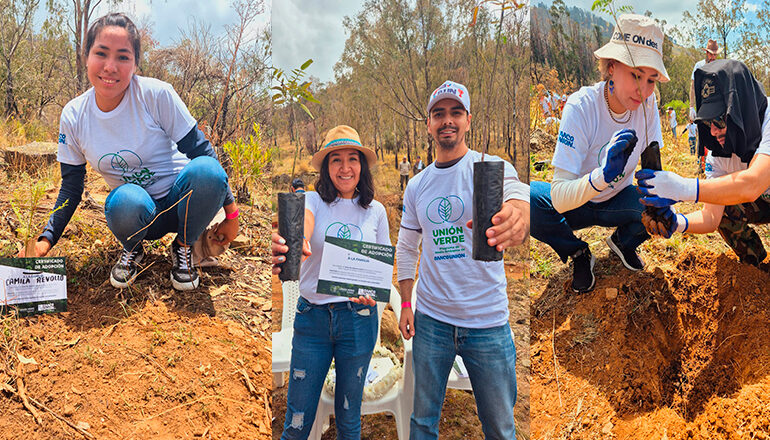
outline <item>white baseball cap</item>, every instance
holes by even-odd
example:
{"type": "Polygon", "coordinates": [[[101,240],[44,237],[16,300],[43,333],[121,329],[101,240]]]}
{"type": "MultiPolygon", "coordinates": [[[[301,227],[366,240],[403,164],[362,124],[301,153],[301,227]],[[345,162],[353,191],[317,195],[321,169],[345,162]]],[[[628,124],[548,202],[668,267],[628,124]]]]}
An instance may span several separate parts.
{"type": "Polygon", "coordinates": [[[467,112],[470,114],[470,101],[469,94],[466,87],[464,85],[451,81],[445,81],[444,83],[432,92],[427,107],[427,112],[430,113],[431,108],[439,101],[443,99],[453,99],[461,103],[467,112]]]}
{"type": "Polygon", "coordinates": [[[669,82],[669,77],[663,62],[662,50],[664,41],[664,36],[661,29],[652,18],[634,14],[621,14],[609,42],[594,52],[596,58],[614,59],[630,67],[649,67],[659,71],[659,82],[669,82]]]}

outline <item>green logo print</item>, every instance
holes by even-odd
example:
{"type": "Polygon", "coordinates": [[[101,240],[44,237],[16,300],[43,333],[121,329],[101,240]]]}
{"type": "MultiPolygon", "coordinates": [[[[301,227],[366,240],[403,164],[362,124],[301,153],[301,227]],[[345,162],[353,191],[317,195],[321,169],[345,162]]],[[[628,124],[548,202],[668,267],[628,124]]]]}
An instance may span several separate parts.
{"type": "Polygon", "coordinates": [[[448,199],[442,199],[439,203],[438,209],[438,213],[441,219],[445,221],[449,221],[452,213],[452,206],[448,199]]]}
{"type": "Polygon", "coordinates": [[[334,222],[328,226],[325,232],[325,236],[328,236],[345,239],[361,241],[363,237],[361,229],[356,224],[348,224],[340,222],[334,222]]]}
{"type": "Polygon", "coordinates": [[[462,216],[464,212],[464,203],[458,196],[452,195],[444,197],[438,197],[432,200],[428,205],[426,209],[426,216],[433,224],[453,223],[459,220],[462,216]]]}

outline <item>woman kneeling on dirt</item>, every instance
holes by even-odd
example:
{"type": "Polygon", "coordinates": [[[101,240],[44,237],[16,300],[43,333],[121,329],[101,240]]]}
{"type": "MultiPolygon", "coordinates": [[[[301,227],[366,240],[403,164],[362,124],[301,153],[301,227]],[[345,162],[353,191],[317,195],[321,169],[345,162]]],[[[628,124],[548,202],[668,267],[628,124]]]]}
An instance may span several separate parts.
{"type": "MultiPolygon", "coordinates": [[[[369,164],[375,165],[376,155],[370,148],[362,146],[357,132],[349,126],[337,126],[329,131],[325,138],[324,147],[311,158],[311,165],[321,173],[315,186],[317,192],[306,192],[303,254],[308,257],[302,264],[300,274],[300,292],[295,319],[287,399],[287,410],[282,439],[306,439],[312,427],[322,387],[333,357],[336,371],[335,400],[335,420],[338,438],[360,438],[360,410],[366,374],[359,374],[367,371],[379,329],[376,302],[369,297],[347,298],[316,293],[325,236],[337,237],[342,227],[351,239],[391,245],[386,211],[381,203],[374,200],[374,188],[369,164]]],[[[272,241],[273,264],[281,264],[288,249],[282,237],[273,232],[272,241]]],[[[279,273],[281,268],[275,267],[272,273],[279,273]]]]}
{"type": "Polygon", "coordinates": [[[577,238],[573,231],[591,226],[618,227],[605,241],[627,268],[634,271],[640,270],[645,266],[635,249],[649,237],[640,219],[644,208],[632,183],[633,172],[644,149],[652,142],[662,143],[661,126],[654,91],[656,81],[669,81],[662,57],[663,34],[652,18],[636,15],[625,14],[620,16],[611,41],[594,52],[603,81],[583,88],[569,97],[565,107],[552,163],[555,168],[552,183],[531,181],[531,235],[552,247],[565,263],[570,256],[573,261],[573,278],[571,286],[575,292],[588,292],[594,288],[595,282],[593,271],[595,260],[586,242],[577,238]],[[624,38],[630,34],[635,38],[624,38]]]}
{"type": "Polygon", "coordinates": [[[228,184],[227,176],[217,159],[212,147],[198,128],[195,120],[170,84],[135,74],[140,58],[140,36],[133,22],[123,14],[113,13],[99,18],[87,32],[84,54],[88,78],[93,87],[67,104],[61,113],[58,158],[61,165],[62,183],[55,207],[62,207],[52,214],[47,225],[35,245],[35,256],[45,256],[57,242],[81,199],[87,163],[102,176],[111,189],[105,203],[106,224],[122,245],[122,252],[110,275],[111,285],[121,288],[127,287],[139,272],[138,265],[146,254],[141,241],[158,239],[170,232],[179,232],[172,245],[171,283],[176,290],[189,290],[198,287],[200,276],[192,263],[192,246],[222,206],[227,216],[213,234],[222,238],[217,244],[224,245],[235,239],[238,229],[238,210],[228,184]]]}
{"type": "Polygon", "coordinates": [[[644,219],[650,233],[669,238],[674,232],[707,233],[717,230],[742,261],[759,267],[767,255],[759,235],[748,225],[770,223],[770,105],[761,85],[742,62],[731,60],[716,60],[695,71],[694,85],[696,92],[698,141],[709,150],[705,169],[706,179],[684,178],[672,172],[642,170],[637,173],[641,192],[646,195],[641,202],[658,208],[658,219],[644,219]],[[704,209],[686,215],[675,213],[670,205],[678,201],[704,202],[704,209]]]}

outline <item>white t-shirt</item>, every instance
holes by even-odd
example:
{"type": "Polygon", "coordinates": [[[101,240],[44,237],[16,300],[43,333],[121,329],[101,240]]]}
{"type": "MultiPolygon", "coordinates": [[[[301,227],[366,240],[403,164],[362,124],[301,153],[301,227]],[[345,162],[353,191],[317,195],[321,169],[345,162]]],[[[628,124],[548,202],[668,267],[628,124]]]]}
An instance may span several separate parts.
{"type": "MultiPolygon", "coordinates": [[[[508,302],[503,261],[487,262],[472,260],[472,230],[466,227],[467,221],[472,219],[473,187],[473,163],[481,160],[481,153],[469,150],[457,163],[447,168],[436,168],[435,162],[409,181],[405,191],[401,227],[408,229],[422,231],[422,253],[420,257],[416,309],[437,320],[456,326],[470,328],[488,328],[506,324],[508,317],[508,302]]],[[[505,161],[504,170],[504,200],[516,199],[529,202],[529,187],[518,180],[515,168],[505,161]]],[[[485,161],[502,160],[495,156],[485,155],[485,161]]]]}
{"type": "Polygon", "coordinates": [[[329,236],[376,243],[380,244],[391,245],[386,209],[380,202],[373,200],[367,209],[362,208],[358,203],[358,197],[351,199],[338,199],[331,203],[325,203],[317,192],[305,192],[305,208],[313,214],[315,223],[310,242],[312,255],[302,262],[300,273],[300,294],[310,302],[314,304],[324,304],[348,301],[348,298],[337,296],[316,293],[325,237],[329,236]]]}
{"type": "Polygon", "coordinates": [[[692,122],[687,125],[688,135],[689,138],[696,138],[697,136],[697,125],[693,122],[692,122]]]}
{"type": "Polygon", "coordinates": [[[693,70],[691,76],[691,80],[694,80],[694,74],[697,69],[702,67],[706,64],[706,60],[705,59],[701,59],[694,65],[693,70]]]}
{"type": "Polygon", "coordinates": [[[156,200],[167,195],[180,171],[190,160],[178,151],[176,143],[189,133],[196,122],[171,85],[160,80],[134,75],[120,104],[110,112],[103,112],[97,106],[93,87],[66,104],[61,115],[57,161],[71,165],[81,165],[88,162],[92,168],[101,174],[110,188],[114,189],[125,183],[133,183],[141,186],[156,200]]]}
{"type": "MultiPolygon", "coordinates": [[[[629,122],[624,124],[616,122],[610,117],[609,110],[603,95],[605,82],[600,82],[594,85],[583,87],[569,97],[564,109],[552,163],[554,167],[559,168],[579,176],[584,176],[602,164],[607,154],[608,144],[614,133],[625,128],[635,129],[638,142],[623,171],[607,188],[590,201],[594,202],[606,201],[632,183],[633,172],[639,161],[641,154],[648,144],[656,141],[662,146],[661,124],[654,93],[631,114],[629,122]],[[646,109],[647,123],[647,136],[645,136],[645,112],[642,106],[646,109]]],[[[628,117],[627,113],[620,116],[619,120],[624,120],[628,117]]]]}
{"type": "MultiPolygon", "coordinates": [[[[706,160],[705,169],[706,178],[715,178],[747,169],[749,164],[741,162],[741,158],[734,154],[729,157],[714,157],[709,150],[706,160]]],[[[765,113],[761,129],[762,137],[754,156],[761,154],[770,155],[770,98],[768,98],[768,106],[765,113]]],[[[770,187],[761,196],[763,199],[770,200],[770,187]]]]}
{"type": "Polygon", "coordinates": [[[677,126],[677,120],[675,110],[671,110],[669,117],[670,119],[669,118],[670,127],[672,128],[676,128],[677,126]]]}
{"type": "Polygon", "coordinates": [[[544,114],[548,115],[549,114],[551,109],[550,104],[550,99],[548,95],[544,95],[540,100],[540,103],[543,110],[544,114]]]}

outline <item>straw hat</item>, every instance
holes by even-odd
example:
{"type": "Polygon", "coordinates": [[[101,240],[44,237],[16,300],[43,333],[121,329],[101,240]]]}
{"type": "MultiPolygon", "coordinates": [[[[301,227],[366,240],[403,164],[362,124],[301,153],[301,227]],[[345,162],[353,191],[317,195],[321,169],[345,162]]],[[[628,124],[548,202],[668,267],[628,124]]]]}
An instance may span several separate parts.
{"type": "Polygon", "coordinates": [[[714,55],[718,55],[721,51],[721,48],[718,47],[718,43],[714,40],[713,39],[709,39],[706,47],[705,50],[706,51],[714,55]]]}
{"type": "Polygon", "coordinates": [[[377,157],[372,149],[362,145],[358,134],[355,129],[345,125],[339,125],[329,130],[326,135],[324,142],[324,146],[312,156],[311,164],[316,170],[320,171],[324,158],[330,153],[337,150],[351,148],[359,151],[363,153],[367,160],[369,167],[373,167],[377,161],[377,157]]]}
{"type": "Polygon", "coordinates": [[[663,62],[662,51],[664,36],[662,31],[652,18],[634,14],[622,14],[618,19],[610,41],[605,45],[594,52],[595,57],[616,60],[630,67],[649,67],[658,71],[660,75],[659,82],[666,82],[670,79],[663,62]]]}

